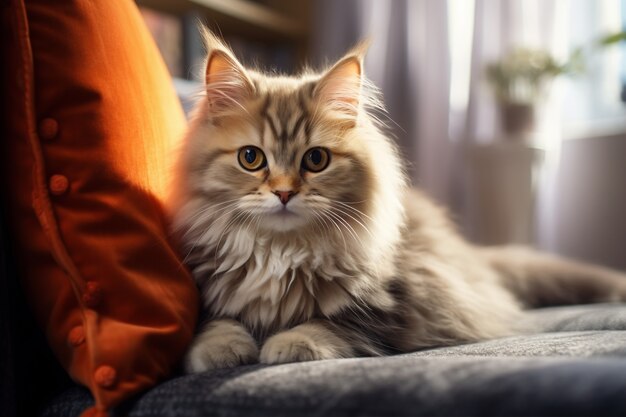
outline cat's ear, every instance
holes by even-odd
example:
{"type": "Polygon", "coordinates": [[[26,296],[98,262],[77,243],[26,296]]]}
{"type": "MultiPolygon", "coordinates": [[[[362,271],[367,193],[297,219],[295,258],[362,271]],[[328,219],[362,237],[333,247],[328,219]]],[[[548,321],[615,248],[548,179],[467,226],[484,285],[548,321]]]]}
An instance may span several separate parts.
{"type": "Polygon", "coordinates": [[[203,28],[203,35],[208,52],[205,75],[206,91],[206,97],[209,103],[210,111],[215,114],[219,114],[243,108],[243,101],[254,93],[254,86],[245,69],[237,60],[231,50],[211,32],[203,28]]]}
{"type": "Polygon", "coordinates": [[[327,71],[318,82],[314,90],[314,97],[319,100],[321,104],[336,112],[339,117],[346,118],[356,118],[362,100],[363,66],[363,60],[368,46],[368,42],[363,42],[349,52],[327,71]]]}

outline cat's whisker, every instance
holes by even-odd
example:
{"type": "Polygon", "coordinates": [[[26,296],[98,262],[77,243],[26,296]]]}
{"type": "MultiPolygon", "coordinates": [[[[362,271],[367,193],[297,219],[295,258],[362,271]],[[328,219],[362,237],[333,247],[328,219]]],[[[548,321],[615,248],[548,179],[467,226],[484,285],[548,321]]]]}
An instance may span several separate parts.
{"type": "Polygon", "coordinates": [[[347,243],[343,234],[343,232],[341,228],[337,223],[329,214],[330,214],[328,210],[323,210],[320,214],[326,218],[337,230],[343,242],[344,248],[347,252],[347,243]]]}
{"type": "Polygon", "coordinates": [[[367,232],[370,237],[374,239],[375,238],[371,231],[370,230],[365,224],[345,210],[341,208],[337,207],[335,207],[336,210],[344,214],[352,219],[356,222],[367,232]]]}
{"type": "Polygon", "coordinates": [[[357,232],[352,226],[349,221],[344,218],[338,213],[333,212],[333,216],[335,216],[339,222],[345,226],[345,228],[353,239],[354,242],[358,243],[361,247],[365,249],[365,247],[363,243],[363,241],[357,232]]]}
{"type": "Polygon", "coordinates": [[[317,215],[314,218],[315,223],[317,228],[318,228],[319,232],[322,236],[329,236],[330,230],[327,224],[321,216],[317,215]]]}
{"type": "MultiPolygon", "coordinates": [[[[212,230],[213,226],[216,224],[214,220],[207,230],[203,231],[198,238],[195,239],[193,245],[189,250],[184,258],[183,262],[186,262],[188,258],[197,246],[199,243],[203,242],[208,233],[212,230]]],[[[198,226],[195,221],[193,224],[184,235],[185,236],[195,230],[198,226]]],[[[224,208],[217,211],[219,212],[232,207],[236,205],[236,203],[231,203],[224,208]]],[[[204,223],[209,219],[205,219],[202,223],[204,223]]],[[[212,216],[206,216],[210,218],[212,216]]],[[[212,213],[213,215],[217,213],[212,213]]],[[[222,217],[221,215],[218,219],[222,217]]]]}
{"type": "Polygon", "coordinates": [[[322,233],[324,233],[328,236],[330,234],[330,230],[329,226],[322,216],[314,212],[313,211],[315,223],[319,222],[320,228],[322,233]]]}
{"type": "Polygon", "coordinates": [[[216,219],[212,220],[210,226],[200,234],[200,236],[196,238],[194,244],[187,254],[185,260],[192,253],[199,243],[207,244],[204,241],[207,235],[209,235],[218,224],[219,220],[225,216],[228,215],[237,209],[237,204],[238,203],[234,202],[221,209],[210,215],[209,218],[218,213],[222,211],[227,210],[232,208],[232,210],[222,214],[216,219]]]}
{"type": "Polygon", "coordinates": [[[200,227],[208,223],[214,224],[216,220],[211,220],[218,214],[233,207],[237,203],[233,203],[218,210],[203,213],[201,216],[197,216],[195,220],[188,226],[187,231],[183,235],[183,237],[187,237],[191,233],[200,227]]]}
{"type": "Polygon", "coordinates": [[[357,215],[362,219],[364,218],[373,223],[379,224],[381,219],[377,219],[372,217],[360,210],[354,207],[347,204],[342,204],[340,203],[343,208],[350,210],[356,214],[357,215]]]}
{"type": "Polygon", "coordinates": [[[246,223],[245,227],[247,232],[252,232],[250,229],[250,227],[257,217],[261,216],[260,215],[251,211],[248,211],[248,215],[243,219],[244,223],[246,223]]]}
{"type": "MultiPolygon", "coordinates": [[[[349,205],[340,203],[341,202],[336,202],[341,204],[342,208],[350,210],[361,220],[365,223],[365,218],[374,225],[381,227],[381,222],[379,219],[375,219],[371,217],[359,210],[349,205]]],[[[374,232],[370,231],[372,230],[364,227],[367,231],[370,236],[373,237],[374,232]]]]}
{"type": "MultiPolygon", "coordinates": [[[[353,211],[357,213],[361,216],[366,218],[371,221],[377,221],[371,217],[360,210],[356,208],[349,204],[339,201],[335,200],[334,202],[341,205],[341,206],[345,208],[353,211]]],[[[358,203],[354,203],[352,204],[356,204],[358,203]]],[[[365,201],[364,199],[362,202],[365,201]]]]}
{"type": "Polygon", "coordinates": [[[260,214],[256,213],[254,218],[253,220],[254,222],[255,234],[258,233],[260,222],[262,218],[262,217],[260,214]]]}
{"type": "Polygon", "coordinates": [[[210,233],[211,233],[212,229],[218,225],[220,219],[229,214],[236,209],[237,204],[238,203],[234,202],[220,209],[210,213],[211,214],[206,214],[204,220],[197,226],[199,226],[208,222],[210,223],[209,227],[203,231],[197,240],[200,241],[204,241],[205,237],[210,233]],[[215,219],[211,219],[215,216],[220,213],[221,212],[223,213],[215,219]],[[224,212],[229,209],[231,211],[224,212]]]}
{"type": "Polygon", "coordinates": [[[352,226],[343,218],[338,214],[333,212],[334,211],[330,210],[327,212],[342,224],[354,239],[357,242],[362,244],[362,243],[358,235],[352,226]]]}
{"type": "Polygon", "coordinates": [[[360,238],[357,233],[349,222],[336,213],[329,211],[329,214],[339,222],[339,224],[343,225],[345,230],[348,232],[353,239],[353,241],[359,244],[363,250],[367,250],[363,242],[360,238]]]}
{"type": "Polygon", "coordinates": [[[350,201],[346,201],[332,200],[335,202],[342,204],[359,204],[367,202],[368,200],[350,201]]]}
{"type": "Polygon", "coordinates": [[[188,216],[190,220],[195,220],[205,214],[209,212],[211,212],[211,214],[215,214],[221,210],[212,210],[234,202],[240,200],[237,198],[226,201],[214,204],[205,206],[192,215],[188,216]]]}
{"type": "Polygon", "coordinates": [[[337,228],[342,239],[344,244],[344,248],[347,248],[347,243],[344,236],[341,226],[344,226],[344,229],[347,230],[354,239],[356,241],[364,248],[363,243],[358,236],[355,230],[345,220],[325,207],[321,211],[327,219],[331,221],[333,225],[337,228]],[[336,219],[336,221],[332,219],[336,219]]]}
{"type": "Polygon", "coordinates": [[[209,205],[201,210],[200,211],[210,210],[210,209],[218,207],[240,200],[240,198],[234,198],[232,199],[218,203],[213,204],[209,205]]]}
{"type": "MultiPolygon", "coordinates": [[[[336,207],[337,210],[343,213],[351,218],[357,222],[366,232],[372,240],[376,240],[375,234],[362,222],[348,213],[339,208],[336,207]]],[[[356,216],[364,216],[371,220],[374,224],[378,224],[378,222],[373,220],[368,216],[356,209],[346,206],[346,208],[351,208],[356,216]]],[[[379,272],[378,264],[374,262],[373,266],[375,270],[375,275],[378,276],[379,272]]],[[[362,247],[366,252],[367,249],[362,242],[362,247]]]]}
{"type": "MultiPolygon", "coordinates": [[[[215,247],[215,255],[214,257],[216,264],[217,260],[221,258],[221,254],[219,252],[219,248],[222,240],[227,232],[229,232],[234,224],[236,223],[238,219],[241,215],[245,214],[245,212],[238,212],[230,219],[229,219],[221,233],[219,238],[215,247]]],[[[231,210],[231,212],[240,209],[240,207],[236,207],[235,209],[231,210]]],[[[217,269],[217,264],[216,266],[217,269]]]]}
{"type": "Polygon", "coordinates": [[[337,230],[339,234],[343,241],[344,247],[344,249],[347,249],[347,242],[345,239],[343,230],[340,223],[339,223],[332,217],[330,212],[324,212],[323,214],[323,218],[328,221],[330,226],[334,226],[337,230]]]}

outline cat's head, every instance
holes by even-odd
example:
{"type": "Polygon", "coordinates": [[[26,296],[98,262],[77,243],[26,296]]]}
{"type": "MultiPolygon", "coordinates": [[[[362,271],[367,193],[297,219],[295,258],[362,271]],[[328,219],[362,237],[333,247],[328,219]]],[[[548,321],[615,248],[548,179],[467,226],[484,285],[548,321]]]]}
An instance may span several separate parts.
{"type": "Polygon", "coordinates": [[[329,69],[319,74],[309,73],[296,77],[269,75],[244,68],[229,49],[211,33],[206,33],[208,52],[205,77],[206,94],[197,108],[178,169],[179,221],[181,216],[188,220],[183,227],[189,229],[195,224],[206,228],[208,223],[220,223],[224,227],[288,234],[315,230],[342,234],[344,238],[375,233],[377,229],[395,229],[378,216],[383,211],[393,224],[400,216],[400,195],[404,182],[394,146],[380,131],[366,109],[374,102],[374,95],[366,92],[362,61],[365,48],[359,47],[352,50],[329,69]]]}

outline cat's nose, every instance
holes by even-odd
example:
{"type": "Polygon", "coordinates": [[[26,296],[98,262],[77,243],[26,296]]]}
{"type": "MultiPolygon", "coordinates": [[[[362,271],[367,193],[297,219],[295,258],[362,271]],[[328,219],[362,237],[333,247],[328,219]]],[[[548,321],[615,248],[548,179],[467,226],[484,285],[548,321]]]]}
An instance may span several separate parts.
{"type": "Polygon", "coordinates": [[[277,191],[273,191],[273,192],[280,200],[283,205],[286,205],[291,198],[297,193],[293,191],[281,191],[275,190],[277,191]]]}

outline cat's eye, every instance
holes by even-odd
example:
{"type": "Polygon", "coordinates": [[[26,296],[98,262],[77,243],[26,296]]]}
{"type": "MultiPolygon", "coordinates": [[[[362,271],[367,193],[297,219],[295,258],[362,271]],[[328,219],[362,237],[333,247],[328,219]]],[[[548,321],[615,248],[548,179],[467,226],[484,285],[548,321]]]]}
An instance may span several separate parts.
{"type": "Polygon", "coordinates": [[[245,169],[249,171],[256,171],[265,167],[266,165],[266,159],[264,154],[262,150],[256,147],[252,146],[247,146],[240,149],[238,155],[238,160],[240,165],[245,169]]]}
{"type": "Polygon", "coordinates": [[[316,147],[308,150],[305,154],[302,161],[302,168],[312,172],[319,172],[325,169],[328,165],[330,161],[330,153],[326,148],[316,147]]]}

